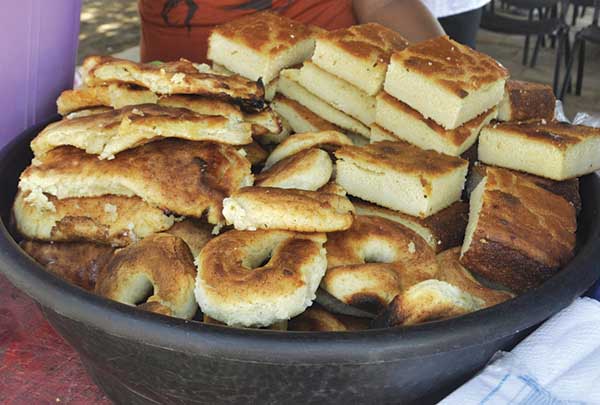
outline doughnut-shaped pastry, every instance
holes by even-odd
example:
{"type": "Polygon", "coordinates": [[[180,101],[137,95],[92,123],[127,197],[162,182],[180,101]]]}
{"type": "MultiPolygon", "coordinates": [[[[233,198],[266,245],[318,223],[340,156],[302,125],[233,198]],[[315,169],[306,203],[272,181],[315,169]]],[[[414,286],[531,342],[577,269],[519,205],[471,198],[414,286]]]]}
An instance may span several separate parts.
{"type": "Polygon", "coordinates": [[[319,132],[310,132],[291,135],[280,143],[270,154],[265,164],[265,168],[269,168],[276,163],[303,150],[315,147],[320,147],[329,151],[333,151],[342,146],[347,145],[353,145],[352,141],[345,135],[337,131],[323,131],[319,132]]]}
{"type": "Polygon", "coordinates": [[[307,190],[314,191],[325,185],[330,179],[333,172],[333,164],[327,152],[320,149],[311,148],[288,157],[278,162],[255,177],[255,186],[307,190]]]}
{"type": "Polygon", "coordinates": [[[347,229],[352,225],[354,207],[347,198],[339,195],[292,189],[284,189],[265,187],[246,187],[234,193],[223,201],[223,214],[229,224],[233,224],[236,230],[276,229],[303,232],[330,232],[347,229]]]}
{"type": "Polygon", "coordinates": [[[24,236],[31,239],[50,241],[86,241],[112,245],[120,247],[128,245],[149,235],[169,229],[175,222],[175,216],[165,213],[162,209],[154,207],[137,197],[131,197],[112,195],[105,195],[97,197],[89,197],[58,199],[48,194],[44,194],[50,203],[48,207],[33,204],[28,201],[29,192],[19,191],[14,201],[13,212],[16,226],[18,231],[24,236]]]}
{"type": "Polygon", "coordinates": [[[340,301],[372,313],[377,313],[388,305],[393,298],[404,290],[421,281],[436,277],[438,269],[434,252],[424,239],[408,228],[384,218],[371,216],[357,216],[351,228],[346,231],[329,234],[326,246],[328,261],[328,270],[321,284],[322,288],[340,301]]]}
{"type": "Polygon", "coordinates": [[[327,265],[325,251],[323,244],[327,237],[323,234],[300,234],[282,231],[257,231],[253,232],[233,230],[225,233],[210,241],[202,250],[196,261],[198,268],[195,293],[198,302],[204,314],[230,326],[258,327],[265,326],[293,317],[301,313],[311,304],[315,297],[315,292],[325,272],[327,265]]]}
{"type": "Polygon", "coordinates": [[[186,243],[178,237],[167,234],[155,234],[139,242],[117,251],[98,276],[96,284],[95,293],[110,299],[131,305],[143,304],[142,308],[164,314],[168,314],[167,308],[171,311],[170,315],[190,320],[194,315],[198,307],[194,298],[194,282],[196,274],[193,257],[186,243]],[[150,294],[145,303],[141,302],[150,294]]]}

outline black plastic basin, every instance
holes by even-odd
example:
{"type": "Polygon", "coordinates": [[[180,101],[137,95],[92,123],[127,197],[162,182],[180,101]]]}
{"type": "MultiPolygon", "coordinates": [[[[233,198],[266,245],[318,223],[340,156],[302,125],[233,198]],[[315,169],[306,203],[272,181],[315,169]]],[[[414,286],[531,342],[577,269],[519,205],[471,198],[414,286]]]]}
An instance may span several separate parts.
{"type": "Polygon", "coordinates": [[[536,290],[494,307],[458,318],[411,327],[339,333],[309,333],[235,329],[165,317],[106,300],[71,285],[46,272],[20,249],[5,227],[20,173],[30,162],[29,140],[42,128],[43,124],[31,128],[0,151],[0,211],[3,222],[0,226],[0,270],[9,280],[39,303],[49,321],[63,337],[75,347],[92,377],[114,401],[125,404],[158,403],[284,403],[323,404],[435,402],[479,370],[497,350],[509,348],[539,323],[566,306],[600,277],[600,178],[594,174],[581,179],[583,210],[579,219],[577,255],[561,272],[536,290]]]}

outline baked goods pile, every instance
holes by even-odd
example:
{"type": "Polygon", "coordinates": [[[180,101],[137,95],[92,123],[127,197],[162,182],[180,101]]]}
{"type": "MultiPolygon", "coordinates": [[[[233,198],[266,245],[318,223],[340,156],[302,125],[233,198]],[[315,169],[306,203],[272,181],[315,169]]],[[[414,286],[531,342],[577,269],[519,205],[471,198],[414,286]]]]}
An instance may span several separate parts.
{"type": "Polygon", "coordinates": [[[21,176],[13,210],[14,226],[23,239],[21,246],[48,270],[77,285],[108,298],[160,314],[233,326],[306,331],[341,331],[415,324],[465,314],[503,302],[546,281],[572,258],[580,203],[577,177],[600,169],[600,130],[553,121],[554,97],[547,86],[508,80],[508,72],[494,60],[443,36],[413,45],[383,26],[371,23],[329,33],[270,13],[259,13],[216,27],[209,40],[211,67],[186,61],[140,64],[108,57],[88,57],[84,63],[84,87],[62,93],[56,103],[64,119],[48,126],[30,143],[35,158],[21,176]]]}

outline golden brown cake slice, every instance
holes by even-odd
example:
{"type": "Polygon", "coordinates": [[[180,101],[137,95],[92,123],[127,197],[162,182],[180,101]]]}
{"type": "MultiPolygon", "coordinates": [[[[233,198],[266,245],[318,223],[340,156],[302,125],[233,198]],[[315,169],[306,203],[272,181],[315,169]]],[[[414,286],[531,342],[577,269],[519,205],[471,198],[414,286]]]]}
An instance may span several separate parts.
{"type": "Polygon", "coordinates": [[[101,106],[105,106],[115,108],[121,108],[130,105],[153,103],[158,102],[158,96],[150,90],[121,83],[111,83],[105,86],[89,87],[84,87],[73,90],[64,90],[56,101],[59,114],[64,115],[87,108],[101,106]]]}
{"type": "Polygon", "coordinates": [[[514,80],[508,80],[505,85],[504,95],[498,107],[498,120],[503,121],[508,121],[545,120],[549,121],[553,120],[556,100],[551,86],[545,84],[514,80]]]}
{"type": "Polygon", "coordinates": [[[315,148],[311,148],[288,157],[278,162],[268,169],[256,176],[254,185],[263,187],[291,188],[295,189],[316,191],[330,181],[333,170],[333,165],[328,153],[320,149],[315,148]]]}
{"type": "Polygon", "coordinates": [[[14,202],[13,211],[16,227],[19,232],[28,239],[51,241],[87,241],[108,244],[115,246],[125,246],[151,234],[169,229],[174,223],[176,218],[160,209],[151,206],[139,198],[110,195],[94,197],[58,199],[50,195],[45,195],[53,208],[40,206],[27,202],[29,193],[19,191],[14,202]]]}
{"type": "Polygon", "coordinates": [[[600,128],[595,128],[556,122],[539,123],[533,122],[526,123],[504,123],[488,126],[483,129],[480,136],[478,151],[479,160],[487,164],[508,168],[525,172],[555,180],[562,180],[578,177],[600,169],[600,128]]]}
{"type": "Polygon", "coordinates": [[[40,157],[55,148],[66,145],[73,146],[84,150],[88,153],[98,155],[102,159],[111,159],[120,152],[163,138],[180,138],[195,141],[212,141],[237,145],[252,143],[251,124],[232,120],[225,117],[201,115],[185,109],[165,107],[152,104],[145,105],[131,106],[121,109],[85,117],[59,121],[48,126],[33,139],[31,147],[36,157],[40,157]]]}
{"type": "Polygon", "coordinates": [[[459,201],[454,203],[448,207],[426,218],[415,217],[359,200],[353,198],[352,202],[355,208],[357,215],[366,215],[382,217],[392,221],[397,222],[411,229],[424,239],[434,251],[439,252],[453,247],[462,245],[468,220],[469,205],[465,202],[459,201]]]}
{"type": "Polygon", "coordinates": [[[497,105],[503,96],[505,82],[508,77],[508,71],[492,58],[451,40],[446,35],[414,44],[403,50],[392,55],[384,86],[386,93],[407,104],[427,118],[431,118],[446,129],[454,129],[497,105]]]}
{"type": "Polygon", "coordinates": [[[312,61],[322,69],[343,79],[367,93],[367,95],[373,96],[379,92],[384,81],[391,53],[405,48],[409,43],[396,32],[376,23],[369,23],[329,32],[317,36],[315,50],[312,61]]]}
{"type": "Polygon", "coordinates": [[[89,291],[94,291],[95,286],[98,273],[111,258],[115,250],[113,247],[89,242],[46,242],[25,240],[20,243],[21,248],[48,271],[70,283],[89,291]]]}
{"type": "Polygon", "coordinates": [[[89,56],[83,62],[84,83],[89,87],[99,86],[114,82],[140,86],[160,95],[183,94],[191,94],[222,97],[233,100],[249,111],[260,111],[265,107],[264,96],[264,89],[262,85],[237,75],[233,76],[225,76],[207,72],[191,62],[184,59],[172,62],[143,64],[107,56],[89,56]]]}
{"type": "Polygon", "coordinates": [[[468,167],[468,162],[459,158],[445,155],[432,151],[426,151],[408,143],[384,141],[371,144],[363,147],[345,146],[335,152],[336,161],[336,180],[350,195],[414,216],[427,217],[449,206],[460,199],[468,167]]]}
{"type": "Polygon", "coordinates": [[[310,92],[299,83],[299,69],[288,69],[281,72],[278,88],[278,92],[285,96],[298,102],[319,116],[337,126],[346,130],[360,134],[366,137],[370,135],[369,128],[358,120],[350,116],[335,108],[325,101],[314,94],[310,92]]]}
{"type": "Polygon", "coordinates": [[[375,97],[367,95],[365,92],[346,81],[320,68],[308,60],[299,71],[298,79],[298,83],[312,93],[337,109],[347,114],[360,121],[365,125],[369,125],[375,121],[375,97]]]}
{"type": "Polygon", "coordinates": [[[314,36],[322,30],[270,12],[255,13],[239,18],[218,26],[213,29],[208,40],[208,59],[224,67],[228,70],[253,80],[261,79],[264,84],[268,84],[279,75],[281,70],[301,63],[310,57],[314,49],[314,36]]]}
{"type": "Polygon", "coordinates": [[[277,94],[271,104],[271,108],[277,112],[289,125],[295,133],[330,131],[340,131],[340,128],[328,121],[322,118],[298,102],[286,97],[281,94],[277,94]]]}
{"type": "Polygon", "coordinates": [[[147,144],[121,153],[112,160],[99,160],[96,156],[72,147],[62,147],[52,150],[22,173],[19,186],[24,192],[31,192],[26,202],[50,209],[53,205],[43,194],[51,194],[60,199],[75,197],[94,197],[109,194],[128,196],[138,196],[151,205],[181,216],[201,217],[206,213],[208,221],[213,224],[221,223],[222,200],[240,187],[252,184],[253,178],[250,171],[250,163],[231,146],[207,142],[194,142],[172,139],[147,144]]]}
{"type": "Polygon", "coordinates": [[[347,198],[334,194],[329,194],[303,190],[262,187],[246,187],[237,191],[223,201],[223,214],[229,224],[233,224],[236,230],[274,229],[301,232],[330,232],[347,229],[352,225],[354,208],[347,198]]]}
{"type": "Polygon", "coordinates": [[[564,199],[504,169],[489,167],[486,171],[486,176],[471,194],[469,221],[461,253],[461,263],[469,270],[515,291],[520,292],[536,287],[555,273],[572,257],[575,245],[576,217],[574,207],[564,199]]]}
{"type": "MultiPolygon", "coordinates": [[[[496,117],[497,109],[493,107],[455,129],[447,130],[431,119],[425,118],[417,111],[386,93],[382,91],[377,97],[376,120],[377,124],[389,131],[398,138],[425,149],[434,150],[438,152],[453,156],[459,156],[475,143],[481,129],[496,117]]],[[[376,138],[381,134],[377,133],[376,138]]]]}

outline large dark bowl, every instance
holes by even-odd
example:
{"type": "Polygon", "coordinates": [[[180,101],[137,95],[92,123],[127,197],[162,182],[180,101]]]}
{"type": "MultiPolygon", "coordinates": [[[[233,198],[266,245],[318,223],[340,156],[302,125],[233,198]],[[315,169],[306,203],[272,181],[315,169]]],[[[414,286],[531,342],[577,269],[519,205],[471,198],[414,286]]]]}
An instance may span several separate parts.
{"type": "Polygon", "coordinates": [[[29,164],[31,157],[28,142],[44,125],[38,125],[23,133],[0,152],[1,212],[4,224],[0,226],[0,271],[41,305],[47,318],[60,334],[75,347],[90,374],[111,399],[123,404],[154,403],[347,403],[381,403],[432,402],[442,397],[481,368],[496,351],[508,348],[541,322],[564,307],[593,284],[600,274],[600,178],[596,175],[587,176],[580,181],[583,207],[579,222],[577,255],[562,271],[539,288],[503,304],[458,318],[411,327],[341,333],[308,333],[234,329],[160,316],[101,298],[66,283],[46,272],[20,249],[5,227],[20,173],[29,164]]]}

